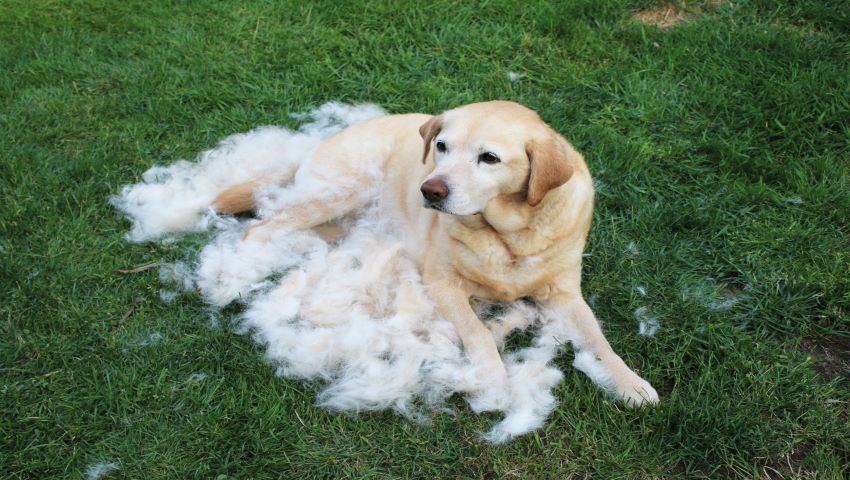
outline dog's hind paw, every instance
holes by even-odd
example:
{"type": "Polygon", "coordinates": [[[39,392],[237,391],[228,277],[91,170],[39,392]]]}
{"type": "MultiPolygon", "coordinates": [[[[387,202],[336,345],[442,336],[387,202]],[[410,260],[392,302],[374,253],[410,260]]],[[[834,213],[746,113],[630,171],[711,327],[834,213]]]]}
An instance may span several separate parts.
{"type": "Polygon", "coordinates": [[[292,230],[289,226],[283,219],[269,219],[254,223],[247,228],[243,236],[243,241],[252,241],[261,244],[266,244],[270,242],[276,237],[292,230]]]}

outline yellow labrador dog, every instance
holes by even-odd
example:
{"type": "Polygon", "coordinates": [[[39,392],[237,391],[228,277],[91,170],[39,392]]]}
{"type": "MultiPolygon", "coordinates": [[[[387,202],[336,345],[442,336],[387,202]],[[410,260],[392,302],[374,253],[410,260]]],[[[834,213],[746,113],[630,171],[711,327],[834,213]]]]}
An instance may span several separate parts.
{"type": "MultiPolygon", "coordinates": [[[[574,333],[573,346],[579,351],[592,353],[615,394],[632,407],[659,401],[652,386],[631,370],[612,349],[581,293],[582,254],[592,217],[594,201],[593,181],[582,156],[532,110],[512,102],[496,101],[466,105],[435,116],[420,114],[391,115],[355,124],[323,142],[300,168],[293,181],[294,188],[304,188],[303,201],[290,206],[274,218],[255,224],[246,234],[246,241],[266,241],[277,231],[318,227],[365,206],[376,188],[382,189],[381,214],[405,226],[407,253],[415,258],[438,311],[455,325],[471,362],[493,376],[488,382],[495,389],[507,389],[507,375],[492,335],[470,306],[472,296],[506,302],[530,296],[574,333]]],[[[213,206],[226,214],[254,209],[253,195],[263,182],[253,182],[232,187],[218,196],[213,206]]]]}

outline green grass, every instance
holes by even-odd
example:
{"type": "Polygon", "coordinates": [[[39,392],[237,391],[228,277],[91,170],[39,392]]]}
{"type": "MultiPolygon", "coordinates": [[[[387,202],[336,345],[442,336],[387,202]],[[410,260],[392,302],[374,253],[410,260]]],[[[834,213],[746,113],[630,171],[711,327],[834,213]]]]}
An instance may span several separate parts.
{"type": "Polygon", "coordinates": [[[486,2],[476,6],[451,2],[283,2],[279,1],[7,0],[0,3],[0,428],[0,478],[84,477],[90,463],[120,461],[110,478],[547,478],[844,477],[850,476],[850,385],[846,376],[825,376],[811,350],[823,338],[846,343],[850,322],[850,9],[843,0],[802,2],[742,1],[702,6],[703,14],[667,30],[639,24],[630,15],[650,1],[486,2]],[[486,445],[477,435],[498,417],[473,415],[456,399],[458,417],[436,416],[431,426],[419,425],[388,413],[352,416],[317,410],[311,387],[276,378],[251,340],[211,326],[200,298],[185,295],[170,305],[159,301],[156,270],[124,276],[117,269],[181,257],[180,246],[130,245],[121,239],[128,226],[107,204],[107,198],[152,165],[191,157],[230,134],[265,124],[293,125],[288,116],[330,100],[378,103],[393,112],[432,111],[496,97],[530,105],[583,152],[600,183],[585,272],[585,287],[613,345],[663,396],[658,408],[632,412],[609,402],[571,364],[570,352],[558,358],[566,377],[557,392],[561,402],[544,429],[503,446],[486,445]],[[633,311],[644,305],[663,325],[655,339],[639,337],[633,311]],[[146,348],[127,348],[154,331],[163,341],[146,348]],[[710,308],[732,294],[739,300],[727,310],[710,308]],[[518,83],[507,81],[508,70],[526,74],[518,83]],[[210,374],[203,383],[189,380],[194,371],[210,374]],[[133,307],[123,326],[109,331],[133,307]],[[633,241],[640,255],[626,253],[633,241]]]}

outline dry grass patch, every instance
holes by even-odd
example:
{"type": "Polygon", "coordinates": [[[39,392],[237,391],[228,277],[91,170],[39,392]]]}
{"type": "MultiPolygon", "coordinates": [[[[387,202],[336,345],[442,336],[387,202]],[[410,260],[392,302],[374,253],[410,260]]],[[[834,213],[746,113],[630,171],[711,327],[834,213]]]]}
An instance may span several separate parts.
{"type": "Polygon", "coordinates": [[[685,4],[677,6],[668,4],[636,12],[633,17],[638,21],[647,25],[653,25],[662,28],[668,28],[691,18],[696,14],[693,10],[689,10],[685,4]]]}
{"type": "MultiPolygon", "coordinates": [[[[677,4],[666,4],[638,11],[634,13],[633,18],[639,22],[648,25],[653,25],[660,28],[668,28],[698,16],[704,14],[703,10],[700,6],[690,5],[686,2],[681,2],[677,4]]],[[[715,0],[707,3],[709,9],[712,9],[722,4],[723,0],[715,0]]]]}
{"type": "Polygon", "coordinates": [[[825,37],[824,33],[817,24],[813,24],[809,25],[802,22],[802,21],[783,18],[776,18],[771,22],[771,26],[774,28],[780,29],[786,32],[800,34],[808,36],[825,37]]]}

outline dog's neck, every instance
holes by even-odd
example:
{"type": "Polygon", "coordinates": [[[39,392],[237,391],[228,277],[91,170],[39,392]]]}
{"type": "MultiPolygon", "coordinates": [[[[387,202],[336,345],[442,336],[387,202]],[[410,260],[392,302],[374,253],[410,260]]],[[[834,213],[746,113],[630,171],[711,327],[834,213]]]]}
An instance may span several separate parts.
{"type": "Polygon", "coordinates": [[[499,237],[502,242],[513,255],[520,257],[538,254],[553,245],[559,236],[555,219],[557,206],[562,202],[566,192],[556,189],[548,193],[543,202],[534,207],[530,206],[523,194],[505,195],[499,196],[491,200],[480,214],[456,217],[462,227],[479,232],[483,230],[489,230],[499,237]],[[547,228],[537,228],[542,223],[548,223],[547,228]]]}
{"type": "Polygon", "coordinates": [[[508,235],[528,228],[533,216],[535,217],[537,208],[530,206],[527,202],[524,194],[515,194],[513,195],[501,195],[492,199],[481,213],[481,217],[490,227],[501,235],[508,235]]]}

